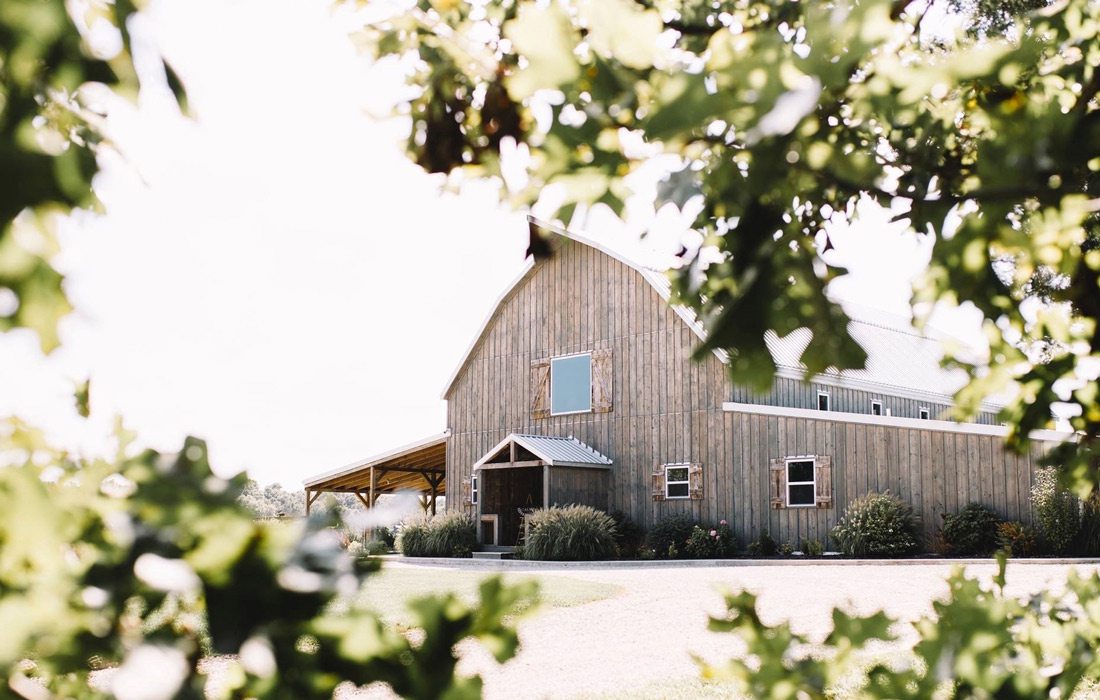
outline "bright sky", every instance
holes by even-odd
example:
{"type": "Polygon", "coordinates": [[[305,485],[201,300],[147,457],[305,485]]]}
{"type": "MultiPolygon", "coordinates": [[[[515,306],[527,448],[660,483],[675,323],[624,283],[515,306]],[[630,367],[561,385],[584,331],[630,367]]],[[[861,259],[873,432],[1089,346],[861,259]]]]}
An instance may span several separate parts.
{"type": "MultiPolygon", "coordinates": [[[[170,58],[188,85],[194,120],[181,117],[164,91],[146,91],[137,106],[112,110],[111,126],[125,158],[106,158],[96,188],[107,213],[81,216],[65,227],[59,267],[68,274],[68,293],[78,311],[63,323],[63,348],[44,359],[28,332],[0,335],[0,414],[15,412],[75,449],[94,450],[117,413],[152,446],[171,451],[187,433],[207,438],[216,469],[227,474],[246,468],[261,482],[278,481],[294,489],[308,476],[443,430],[446,409],[438,395],[493,303],[522,266],[527,232],[524,215],[499,208],[493,187],[471,184],[458,195],[439,194],[439,179],[423,174],[404,157],[398,138],[402,125],[379,118],[402,87],[392,71],[375,71],[347,40],[348,17],[332,14],[328,0],[155,0],[136,34],[170,58]],[[72,386],[84,376],[92,376],[92,422],[84,426],[73,411],[72,386]]],[[[835,288],[843,297],[904,314],[910,279],[927,260],[927,249],[912,237],[890,232],[887,213],[867,210],[862,225],[834,234],[834,244],[854,273],[835,288]]],[[[667,208],[657,215],[642,208],[628,226],[597,209],[583,225],[588,235],[638,257],[643,249],[676,250],[681,230],[679,213],[667,208]],[[636,232],[653,223],[658,233],[639,245],[636,232]]]]}

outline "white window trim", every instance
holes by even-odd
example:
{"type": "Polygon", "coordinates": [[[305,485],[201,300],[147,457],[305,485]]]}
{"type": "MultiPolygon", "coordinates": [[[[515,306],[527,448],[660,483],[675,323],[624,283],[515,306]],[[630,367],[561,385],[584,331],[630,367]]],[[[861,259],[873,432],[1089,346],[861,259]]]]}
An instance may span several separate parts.
{"type": "Polygon", "coordinates": [[[921,406],[918,410],[918,419],[923,420],[930,420],[931,416],[929,408],[921,406]]]}
{"type": "Polygon", "coordinates": [[[690,499],[691,494],[690,479],[691,476],[690,471],[691,463],[668,463],[664,465],[665,475],[664,491],[666,500],[685,500],[690,499]],[[682,469],[687,470],[688,474],[685,480],[678,480],[671,483],[678,484],[683,484],[687,486],[687,493],[683,496],[673,496],[669,495],[669,480],[668,473],[669,469],[682,469]]]}
{"type": "Polygon", "coordinates": [[[827,392],[821,391],[817,391],[817,410],[831,411],[831,401],[830,394],[827,392]],[[826,407],[823,409],[821,409],[821,398],[824,397],[826,401],[826,407]]]}
{"type": "Polygon", "coordinates": [[[809,508],[816,507],[817,503],[816,474],[816,462],[817,460],[815,455],[807,455],[805,456],[795,456],[785,458],[785,463],[787,482],[785,498],[787,508],[809,508]],[[813,477],[811,481],[790,482],[789,468],[792,462],[808,462],[812,463],[812,473],[813,477]],[[791,504],[790,489],[792,485],[812,485],[814,490],[814,495],[813,502],[806,504],[791,504]]]}
{"type": "Polygon", "coordinates": [[[471,478],[471,484],[470,499],[471,505],[478,505],[479,492],[478,475],[475,473],[471,478]]]}
{"type": "Polygon", "coordinates": [[[592,352],[579,352],[563,355],[555,356],[550,359],[549,397],[550,415],[555,416],[586,414],[593,412],[591,393],[592,393],[592,352]],[[564,412],[554,412],[553,409],[553,374],[555,361],[581,356],[589,356],[589,409],[564,412]]]}
{"type": "Polygon", "coordinates": [[[881,401],[875,400],[871,400],[871,414],[880,416],[884,415],[883,410],[883,405],[881,401]],[[876,415],[875,411],[875,407],[878,406],[879,411],[876,415]]]}

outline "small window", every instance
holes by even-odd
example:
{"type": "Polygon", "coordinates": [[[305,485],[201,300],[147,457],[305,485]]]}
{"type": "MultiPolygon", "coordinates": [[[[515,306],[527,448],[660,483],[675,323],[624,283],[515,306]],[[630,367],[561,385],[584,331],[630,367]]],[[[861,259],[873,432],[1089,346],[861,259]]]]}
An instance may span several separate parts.
{"type": "Polygon", "coordinates": [[[787,503],[788,507],[814,506],[816,490],[815,477],[815,459],[792,459],[786,461],[787,477],[787,503]]]}
{"type": "Polygon", "coordinates": [[[824,411],[830,411],[830,397],[828,393],[824,392],[818,392],[817,397],[818,409],[824,411]]]}
{"type": "Polygon", "coordinates": [[[871,401],[871,414],[877,416],[883,415],[883,407],[881,401],[871,401]]]}
{"type": "Polygon", "coordinates": [[[478,480],[478,476],[474,475],[471,479],[470,497],[470,501],[471,505],[476,505],[478,502],[479,491],[478,480]]]}
{"type": "Polygon", "coordinates": [[[591,354],[581,354],[551,359],[550,403],[552,415],[588,412],[592,410],[592,361],[591,354]]]}
{"type": "Polygon", "coordinates": [[[928,408],[924,407],[919,407],[919,419],[930,419],[930,412],[928,408]]]}
{"type": "Polygon", "coordinates": [[[665,495],[666,499],[685,499],[689,497],[689,464],[676,464],[674,465],[666,465],[665,470],[665,495]]]}

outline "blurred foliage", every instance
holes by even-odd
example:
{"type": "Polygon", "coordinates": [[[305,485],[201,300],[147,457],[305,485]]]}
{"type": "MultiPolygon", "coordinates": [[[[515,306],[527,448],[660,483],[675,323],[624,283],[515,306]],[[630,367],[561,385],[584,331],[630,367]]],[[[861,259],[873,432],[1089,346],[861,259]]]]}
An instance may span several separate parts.
{"type": "Polygon", "coordinates": [[[1064,403],[1082,440],[1064,445],[1052,459],[1063,465],[1066,483],[1083,496],[1100,480],[1096,446],[1100,429],[1100,250],[1085,243],[1100,227],[1095,193],[1100,169],[1100,4],[1086,0],[997,2],[956,0],[941,4],[964,14],[963,23],[928,21],[933,3],[877,0],[800,3],[787,0],[606,0],[508,0],[484,4],[421,0],[415,9],[365,26],[359,39],[380,56],[415,56],[410,82],[420,90],[404,107],[411,119],[409,150],[432,173],[460,169],[476,176],[504,176],[501,164],[517,139],[530,153],[525,180],[508,175],[506,194],[516,205],[530,204],[551,184],[565,194],[558,218],[568,224],[578,205],[604,204],[622,213],[630,175],[660,156],[675,160],[655,204],[702,202],[695,225],[703,244],[682,250],[682,266],[674,275],[675,300],[695,309],[709,333],[698,354],[720,347],[730,352],[733,379],[767,390],[775,368],[763,334],[807,328],[814,334],[801,358],[809,373],[863,367],[866,354],[847,332],[849,318],[825,293],[830,282],[845,272],[830,254],[829,221],[857,217],[856,204],[865,197],[890,208],[918,235],[936,238],[929,268],[916,285],[912,300],[921,323],[935,301],[974,304],[983,314],[991,350],[988,362],[954,359],[973,379],[956,397],[958,418],[973,416],[985,398],[1021,387],[1002,415],[1014,446],[1024,444],[1030,431],[1051,425],[1051,405],[1064,403]],[[1051,303],[1030,316],[1025,302],[1029,282],[1042,269],[1051,303]]]}
{"type": "Polygon", "coordinates": [[[531,605],[536,586],[530,582],[505,587],[498,577],[485,580],[474,606],[448,595],[412,600],[413,625],[422,635],[401,634],[353,600],[374,565],[343,550],[333,515],[290,523],[256,521],[239,500],[246,483],[244,475],[226,481],[210,473],[205,444],[190,437],[176,456],[134,449],[128,434],[119,428],[115,458],[86,460],[52,449],[39,434],[12,420],[0,428],[0,560],[0,667],[5,691],[23,697],[201,698],[208,691],[221,698],[328,698],[339,683],[387,683],[401,696],[423,698],[479,698],[480,677],[455,677],[455,644],[468,637],[478,638],[499,661],[512,657],[518,645],[516,632],[502,620],[531,605]],[[234,655],[214,680],[199,662],[209,652],[234,655]],[[88,685],[93,672],[105,669],[103,677],[88,685]]]}
{"type": "Polygon", "coordinates": [[[1019,601],[1004,594],[1006,558],[1001,555],[992,591],[965,576],[960,567],[949,577],[949,597],[933,603],[933,613],[913,623],[918,639],[911,651],[914,658],[886,665],[875,660],[875,644],[896,639],[895,622],[882,612],[863,617],[833,610],[833,630],[819,646],[785,624],[771,626],[761,622],[753,593],[726,595],[727,614],[710,620],[710,630],[737,633],[748,646],[745,656],[721,666],[702,664],[705,678],[735,681],[747,697],[779,699],[836,697],[831,690],[843,684],[846,698],[1069,698],[1100,676],[1095,650],[1100,642],[1100,574],[1085,576],[1070,570],[1065,590],[1046,590],[1019,601]]]}

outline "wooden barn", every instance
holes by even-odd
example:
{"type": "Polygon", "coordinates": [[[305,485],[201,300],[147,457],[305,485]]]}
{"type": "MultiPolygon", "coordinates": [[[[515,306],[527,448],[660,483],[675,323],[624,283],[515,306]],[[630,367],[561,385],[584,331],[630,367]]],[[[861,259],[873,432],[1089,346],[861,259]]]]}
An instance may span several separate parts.
{"type": "Polygon", "coordinates": [[[307,482],[307,495],[334,488],[362,490],[372,484],[363,467],[426,465],[443,479],[419,483],[425,494],[439,495],[452,484],[446,508],[467,510],[479,524],[483,544],[515,545],[526,510],[556,504],[580,503],[623,513],[646,528],[668,513],[685,512],[706,523],[727,520],[742,543],[766,530],[778,541],[824,540],[850,500],[871,491],[889,490],[914,505],[930,533],[938,527],[942,516],[976,500],[992,507],[1004,518],[1031,521],[1029,494],[1039,455],[1065,434],[1041,431],[1029,454],[1017,455],[1003,448],[1005,429],[996,423],[997,405],[986,406],[976,423],[942,421],[961,378],[939,367],[939,341],[881,314],[858,314],[850,330],[871,356],[866,370],[826,374],[806,382],[796,359],[810,338],[799,332],[767,341],[780,369],[769,393],[755,393],[730,383],[721,351],[696,362],[690,358],[705,332],[689,310],[669,306],[669,284],[664,274],[638,265],[576,234],[532,221],[532,229],[551,242],[552,256],[528,261],[521,275],[501,296],[445,388],[448,428],[442,436],[307,482]]]}

